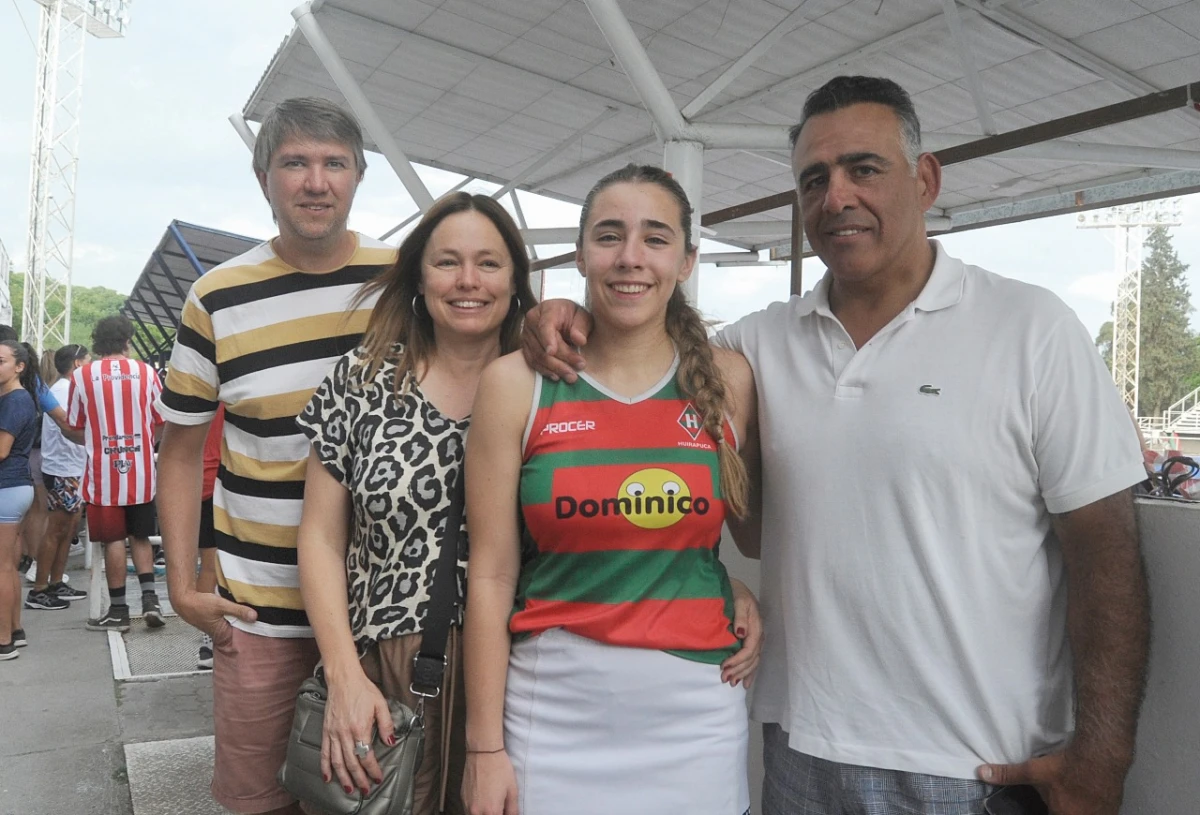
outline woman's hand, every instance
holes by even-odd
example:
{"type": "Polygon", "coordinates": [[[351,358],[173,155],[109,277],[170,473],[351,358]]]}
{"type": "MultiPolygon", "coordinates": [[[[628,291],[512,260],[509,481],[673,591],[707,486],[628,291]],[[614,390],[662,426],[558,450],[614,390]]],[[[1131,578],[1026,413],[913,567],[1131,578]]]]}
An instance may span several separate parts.
{"type": "Polygon", "coordinates": [[[502,750],[495,753],[468,753],[465,768],[462,795],[468,815],[519,815],[517,789],[513,767],[507,752],[502,750]]]}
{"type": "Polygon", "coordinates": [[[389,744],[394,742],[394,727],[387,702],[380,689],[358,668],[346,678],[333,682],[327,675],[328,695],[324,723],[321,756],[321,767],[324,780],[328,783],[335,774],[339,783],[348,794],[356,788],[368,795],[372,783],[379,784],[384,778],[373,751],[361,758],[355,754],[355,742],[371,744],[375,728],[389,744]]]}
{"type": "Polygon", "coordinates": [[[762,644],[763,628],[757,600],[747,586],[739,580],[731,578],[734,600],[734,634],[743,641],[743,648],[722,663],[722,681],[736,687],[740,681],[749,689],[759,662],[762,644]]]}

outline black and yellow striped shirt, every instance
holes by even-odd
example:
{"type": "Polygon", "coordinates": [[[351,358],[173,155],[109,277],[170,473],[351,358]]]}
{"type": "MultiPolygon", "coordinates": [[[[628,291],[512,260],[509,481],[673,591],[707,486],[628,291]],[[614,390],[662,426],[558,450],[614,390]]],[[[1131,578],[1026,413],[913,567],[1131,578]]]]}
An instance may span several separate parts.
{"type": "Polygon", "coordinates": [[[358,247],[346,266],[321,275],[297,271],[279,259],[268,242],[209,271],[194,283],[186,301],[159,409],[165,420],[189,426],[210,421],[220,402],[226,406],[220,465],[213,497],[218,559],[218,588],[223,597],[256,608],[256,623],[230,622],[251,633],[279,637],[311,637],[299,590],[296,543],[310,443],[296,425],[296,418],[339,357],[359,343],[374,301],[349,312],[349,305],[363,283],[377,276],[395,260],[395,248],[358,234],[358,247]]]}

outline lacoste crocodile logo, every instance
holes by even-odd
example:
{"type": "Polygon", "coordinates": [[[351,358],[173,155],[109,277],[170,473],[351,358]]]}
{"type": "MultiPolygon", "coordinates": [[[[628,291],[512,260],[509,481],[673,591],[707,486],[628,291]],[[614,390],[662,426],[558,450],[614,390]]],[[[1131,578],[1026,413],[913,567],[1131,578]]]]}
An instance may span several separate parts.
{"type": "Polygon", "coordinates": [[[927,384],[919,386],[919,392],[923,394],[932,395],[936,396],[940,395],[940,388],[927,384]]]}

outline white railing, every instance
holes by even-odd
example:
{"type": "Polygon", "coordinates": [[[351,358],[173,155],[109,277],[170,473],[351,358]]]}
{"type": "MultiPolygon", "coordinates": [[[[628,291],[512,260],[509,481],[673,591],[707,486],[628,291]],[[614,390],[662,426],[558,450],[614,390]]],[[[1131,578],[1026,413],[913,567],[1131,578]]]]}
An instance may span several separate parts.
{"type": "Polygon", "coordinates": [[[1163,429],[1168,432],[1184,432],[1193,433],[1200,432],[1200,388],[1197,388],[1167,408],[1162,415],[1163,429]]]}

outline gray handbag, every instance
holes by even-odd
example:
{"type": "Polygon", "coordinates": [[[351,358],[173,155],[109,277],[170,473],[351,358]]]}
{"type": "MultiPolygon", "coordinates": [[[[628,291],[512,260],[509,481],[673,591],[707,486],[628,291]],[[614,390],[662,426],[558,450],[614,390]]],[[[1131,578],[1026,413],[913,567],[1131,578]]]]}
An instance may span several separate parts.
{"type": "Polygon", "coordinates": [[[327,698],[327,687],[318,675],[304,681],[298,697],[285,762],[278,775],[279,783],[298,799],[329,815],[411,815],[413,779],[422,757],[424,737],[424,722],[418,714],[397,700],[388,699],[396,743],[389,747],[376,732],[372,739],[372,749],[383,774],[383,782],[373,786],[367,796],[357,789],[347,794],[336,778],[329,783],[324,782],[321,769],[322,732],[327,698]]]}
{"type": "Polygon", "coordinates": [[[412,815],[414,776],[421,762],[424,739],[424,700],[438,697],[446,662],[445,650],[457,595],[456,575],[465,497],[463,472],[460,468],[444,526],[439,537],[441,549],[433,579],[420,650],[414,658],[410,691],[419,698],[416,712],[395,699],[388,699],[396,743],[389,748],[375,731],[371,747],[385,778],[364,796],[359,789],[347,794],[336,778],[325,784],[321,769],[322,734],[328,693],[320,670],[301,685],[283,767],[278,772],[278,783],[296,798],[329,815],[412,815]]]}

